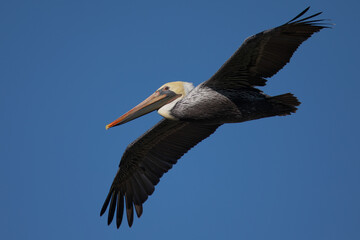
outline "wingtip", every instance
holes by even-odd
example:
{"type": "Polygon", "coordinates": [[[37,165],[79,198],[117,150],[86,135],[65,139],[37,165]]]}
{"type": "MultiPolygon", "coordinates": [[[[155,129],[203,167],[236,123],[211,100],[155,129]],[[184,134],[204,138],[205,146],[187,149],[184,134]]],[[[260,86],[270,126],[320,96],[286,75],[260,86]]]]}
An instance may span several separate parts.
{"type": "Polygon", "coordinates": [[[132,221],[130,222],[128,222],[128,225],[131,229],[133,222],[132,221]]]}
{"type": "Polygon", "coordinates": [[[101,209],[100,214],[100,218],[105,212],[105,210],[101,209]]]}
{"type": "Polygon", "coordinates": [[[309,6],[306,8],[300,13],[292,19],[285,24],[288,24],[294,21],[304,15],[310,8],[310,6],[309,6]]]}
{"type": "Polygon", "coordinates": [[[135,207],[136,213],[138,218],[140,218],[143,212],[143,210],[142,205],[135,205],[135,207]]]}
{"type": "Polygon", "coordinates": [[[111,195],[112,195],[112,188],[110,188],[110,190],[105,200],[100,212],[100,216],[101,216],[105,213],[109,203],[111,195]]]}

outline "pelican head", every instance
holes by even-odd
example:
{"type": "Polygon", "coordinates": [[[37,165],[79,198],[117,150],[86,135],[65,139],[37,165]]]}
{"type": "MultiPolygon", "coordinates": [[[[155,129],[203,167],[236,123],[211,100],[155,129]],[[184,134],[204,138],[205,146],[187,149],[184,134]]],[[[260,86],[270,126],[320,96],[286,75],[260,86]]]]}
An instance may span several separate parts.
{"type": "Polygon", "coordinates": [[[178,81],[176,82],[170,82],[163,85],[150,96],[142,102],[120,117],[116,120],[106,126],[106,129],[119,125],[123,124],[158,109],[158,113],[164,117],[169,119],[176,120],[171,114],[170,110],[174,107],[176,103],[189,93],[194,87],[192,83],[178,81]]]}

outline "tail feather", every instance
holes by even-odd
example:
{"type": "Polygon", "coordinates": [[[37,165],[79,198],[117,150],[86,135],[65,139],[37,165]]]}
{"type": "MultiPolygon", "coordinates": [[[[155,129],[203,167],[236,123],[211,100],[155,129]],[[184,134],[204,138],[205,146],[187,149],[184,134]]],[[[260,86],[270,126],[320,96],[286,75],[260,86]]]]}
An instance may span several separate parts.
{"type": "Polygon", "coordinates": [[[296,112],[297,108],[296,106],[298,106],[301,104],[299,100],[291,93],[288,93],[280,95],[271,97],[270,96],[268,100],[272,103],[274,108],[278,111],[278,114],[276,115],[282,116],[289,115],[296,112]]]}

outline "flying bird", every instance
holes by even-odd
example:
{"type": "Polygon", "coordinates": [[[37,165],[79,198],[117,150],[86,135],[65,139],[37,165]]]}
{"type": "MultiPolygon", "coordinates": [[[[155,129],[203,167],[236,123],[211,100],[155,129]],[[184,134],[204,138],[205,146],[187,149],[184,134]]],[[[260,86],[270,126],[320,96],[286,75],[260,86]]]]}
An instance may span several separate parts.
{"type": "Polygon", "coordinates": [[[300,19],[309,9],[308,7],[294,18],[281,26],[261,32],[246,39],[240,47],[220,68],[210,79],[195,87],[192,83],[184,82],[172,82],[164,84],[149,97],[116,120],[106,126],[106,129],[125,123],[155,110],[164,118],[158,123],[129,145],[123,155],[117,172],[101,210],[100,217],[104,214],[109,204],[108,219],[108,224],[111,223],[115,214],[117,229],[121,225],[125,205],[126,214],[129,227],[133,225],[134,209],[139,218],[143,213],[143,204],[154,191],[162,176],[189,150],[201,141],[213,134],[220,125],[227,123],[235,123],[268,117],[289,115],[296,112],[297,106],[301,104],[296,97],[290,93],[274,96],[268,96],[254,86],[265,86],[267,79],[274,75],[287,64],[299,45],[315,33],[329,26],[323,19],[313,19],[322,12],[300,19]]]}

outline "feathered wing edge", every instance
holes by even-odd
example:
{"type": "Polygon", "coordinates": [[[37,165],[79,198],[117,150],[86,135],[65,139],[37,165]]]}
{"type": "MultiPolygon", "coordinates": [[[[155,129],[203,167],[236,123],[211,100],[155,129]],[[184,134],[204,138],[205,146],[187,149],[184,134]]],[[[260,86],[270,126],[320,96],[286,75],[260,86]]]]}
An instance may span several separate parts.
{"type": "Polygon", "coordinates": [[[143,210],[142,205],[155,190],[155,186],[160,180],[163,174],[173,167],[179,158],[189,150],[204,139],[211,135],[221,125],[205,125],[194,123],[174,121],[164,119],[128,146],[124,154],[120,163],[120,167],[111,186],[100,213],[101,217],[104,213],[109,205],[108,218],[108,224],[110,224],[115,216],[117,228],[121,225],[124,209],[124,201],[128,225],[132,227],[134,216],[134,209],[139,218],[142,214],[143,210]]]}
{"type": "Polygon", "coordinates": [[[323,12],[317,13],[307,17],[300,19],[310,8],[310,6],[295,17],[286,23],[278,27],[264,31],[247,38],[237,51],[229,58],[211,78],[204,83],[207,87],[222,88],[232,88],[256,86],[264,86],[268,78],[274,75],[288,63],[293,54],[304,41],[311,37],[313,33],[317,32],[324,28],[329,28],[332,24],[324,22],[328,19],[312,19],[323,12]]]}

